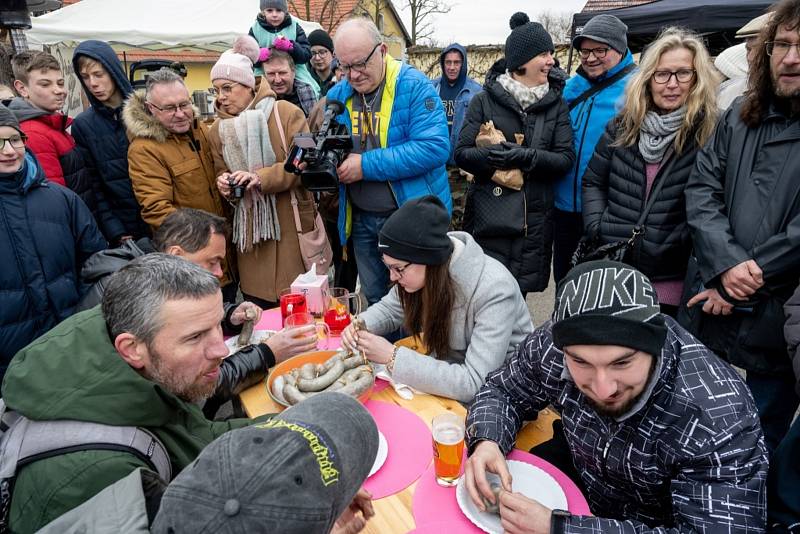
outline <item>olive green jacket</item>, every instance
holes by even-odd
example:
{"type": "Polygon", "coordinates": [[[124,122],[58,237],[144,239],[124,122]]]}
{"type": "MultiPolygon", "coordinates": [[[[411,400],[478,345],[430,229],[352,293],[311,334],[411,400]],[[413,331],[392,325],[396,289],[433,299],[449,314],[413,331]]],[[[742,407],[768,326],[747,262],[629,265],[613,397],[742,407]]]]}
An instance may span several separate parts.
{"type": "MultiPolygon", "coordinates": [[[[124,362],[111,343],[99,306],[70,317],[18,353],[11,362],[3,382],[3,396],[8,407],[34,420],[53,420],[70,419],[114,425],[143,427],[154,433],[165,446],[171,459],[173,477],[193,461],[204,447],[226,431],[247,425],[251,421],[244,419],[216,422],[206,420],[199,408],[176,397],[155,383],[142,377],[124,362]]],[[[146,464],[130,453],[92,450],[69,453],[35,462],[19,470],[13,491],[10,518],[12,532],[34,532],[59,516],[86,501],[111,484],[123,478],[139,467],[147,468],[146,464]]]]}

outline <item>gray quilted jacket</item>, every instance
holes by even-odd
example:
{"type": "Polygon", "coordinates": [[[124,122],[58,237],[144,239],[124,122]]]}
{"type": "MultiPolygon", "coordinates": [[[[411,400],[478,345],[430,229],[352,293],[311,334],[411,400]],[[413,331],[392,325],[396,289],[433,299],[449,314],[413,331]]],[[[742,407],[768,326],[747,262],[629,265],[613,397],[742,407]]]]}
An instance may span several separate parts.
{"type": "Polygon", "coordinates": [[[522,422],[534,418],[538,411],[551,404],[560,412],[573,461],[584,485],[592,513],[596,516],[571,516],[564,524],[564,533],[685,533],[694,532],[763,533],[766,521],[766,496],[767,454],[754,402],[745,384],[733,368],[713,354],[669,317],[664,317],[669,331],[654,376],[641,399],[626,414],[614,419],[598,415],[572,381],[564,363],[563,353],[553,346],[550,321],[530,335],[506,364],[489,376],[470,409],[467,421],[467,434],[470,451],[479,440],[495,440],[505,454],[510,451],[522,422]]]}

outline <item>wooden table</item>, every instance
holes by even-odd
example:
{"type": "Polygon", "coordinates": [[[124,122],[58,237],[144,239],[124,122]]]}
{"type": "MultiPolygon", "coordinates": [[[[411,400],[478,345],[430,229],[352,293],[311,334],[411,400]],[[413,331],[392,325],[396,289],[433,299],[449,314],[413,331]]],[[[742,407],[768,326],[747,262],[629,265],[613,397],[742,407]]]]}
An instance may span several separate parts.
{"type": "MultiPolygon", "coordinates": [[[[372,534],[405,533],[415,528],[412,512],[412,498],[417,482],[396,494],[374,501],[376,516],[370,520],[365,531],[372,534]]],[[[395,404],[405,408],[416,414],[430,427],[432,418],[448,410],[465,417],[467,411],[459,402],[434,395],[416,395],[410,400],[403,399],[396,394],[392,386],[372,395],[371,399],[395,404]]],[[[536,421],[528,423],[521,431],[518,436],[516,447],[528,451],[531,447],[552,438],[552,421],[559,417],[551,410],[547,409],[542,411],[536,421]]],[[[251,417],[282,411],[283,407],[275,403],[266,392],[266,384],[263,382],[242,392],[240,398],[247,414],[251,417]]],[[[403,340],[399,344],[414,347],[414,340],[403,340]]]]}

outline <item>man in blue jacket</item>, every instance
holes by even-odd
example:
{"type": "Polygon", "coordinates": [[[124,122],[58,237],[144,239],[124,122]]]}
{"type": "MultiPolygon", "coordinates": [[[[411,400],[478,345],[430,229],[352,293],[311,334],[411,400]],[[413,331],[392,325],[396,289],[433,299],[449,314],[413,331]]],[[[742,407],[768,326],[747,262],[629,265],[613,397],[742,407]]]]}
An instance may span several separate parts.
{"type": "Polygon", "coordinates": [[[139,205],[133,192],[128,172],[128,140],[121,117],[122,104],[132,91],[132,87],[116,54],[107,43],[95,40],[82,41],[73,54],[73,66],[91,106],[75,118],[71,132],[77,144],[84,152],[86,161],[97,170],[98,179],[95,183],[95,195],[98,205],[97,215],[104,227],[110,230],[109,240],[114,247],[128,239],[138,239],[149,235],[149,228],[141,218],[139,205]]]}
{"type": "Polygon", "coordinates": [[[439,94],[445,109],[450,135],[451,151],[447,165],[448,177],[453,203],[452,225],[454,230],[460,230],[462,225],[466,187],[465,175],[457,166],[454,159],[454,152],[460,130],[463,124],[468,106],[472,98],[482,90],[482,85],[467,76],[468,69],[466,48],[456,42],[444,48],[440,56],[440,64],[443,75],[433,80],[433,85],[439,94]]]}
{"type": "Polygon", "coordinates": [[[72,314],[85,288],[80,282],[79,271],[82,264],[90,255],[105,248],[106,244],[87,205],[72,191],[48,180],[35,156],[25,147],[25,137],[15,116],[8,108],[0,104],[0,223],[3,229],[0,234],[0,295],[0,381],[4,375],[8,364],[16,352],[72,314]]]}
{"type": "Polygon", "coordinates": [[[555,282],[560,281],[569,270],[571,258],[583,233],[581,198],[581,179],[607,124],[620,109],[625,86],[635,66],[632,54],[627,48],[627,26],[613,15],[599,15],[592,18],[573,41],[573,47],[578,51],[581,63],[575,76],[567,81],[563,96],[569,105],[574,135],[576,159],[573,169],[557,183],[555,188],[554,235],[554,254],[553,267],[555,282]]]}
{"type": "Polygon", "coordinates": [[[327,99],[343,102],[346,108],[338,118],[352,133],[354,148],[338,168],[339,182],[339,214],[338,221],[341,243],[346,243],[349,236],[353,239],[356,261],[363,291],[370,305],[380,300],[388,291],[389,277],[378,247],[378,233],[389,215],[408,200],[431,194],[438,196],[451,213],[452,207],[445,165],[450,155],[447,122],[441,100],[428,79],[419,71],[390,57],[380,33],[371,21],[359,18],[349,20],[340,26],[335,35],[335,50],[346,79],[328,91],[327,99]]]}

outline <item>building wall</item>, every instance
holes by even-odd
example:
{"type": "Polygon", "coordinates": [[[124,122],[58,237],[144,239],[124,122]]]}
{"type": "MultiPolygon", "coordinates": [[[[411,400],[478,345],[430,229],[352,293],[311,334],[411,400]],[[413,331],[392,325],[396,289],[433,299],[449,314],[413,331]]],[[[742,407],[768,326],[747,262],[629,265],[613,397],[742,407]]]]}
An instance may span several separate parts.
{"type": "MultiPolygon", "coordinates": [[[[504,45],[471,45],[466,47],[467,51],[468,76],[483,84],[487,72],[496,61],[504,56],[504,45]]],[[[414,47],[408,50],[408,62],[431,78],[437,77],[442,74],[439,59],[442,48],[414,47]]],[[[568,53],[568,46],[559,44],[556,48],[556,57],[559,61],[562,68],[566,68],[568,53]]],[[[574,55],[572,73],[580,62],[574,55]]]]}
{"type": "MultiPolygon", "coordinates": [[[[401,22],[397,20],[392,11],[385,5],[387,0],[377,0],[381,2],[381,8],[380,12],[383,17],[383,26],[382,31],[390,55],[397,59],[404,59],[406,56],[406,43],[403,32],[401,28],[401,22]]],[[[362,0],[353,12],[354,16],[361,16],[365,12],[369,13],[370,18],[374,18],[376,0],[362,0]]]]}
{"type": "Polygon", "coordinates": [[[187,77],[184,79],[190,93],[196,90],[205,90],[212,86],[210,76],[210,72],[213,65],[212,63],[186,63],[187,73],[187,77]]]}

